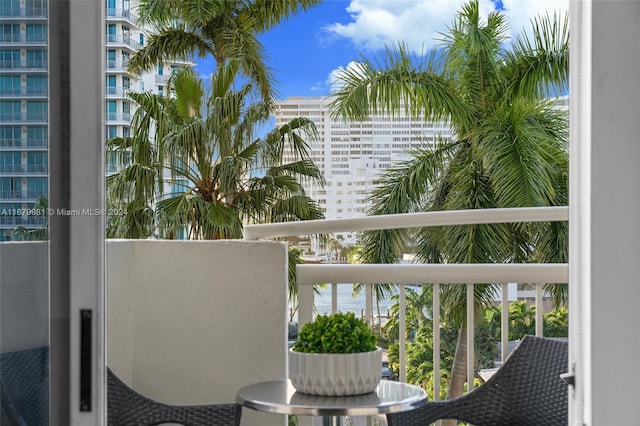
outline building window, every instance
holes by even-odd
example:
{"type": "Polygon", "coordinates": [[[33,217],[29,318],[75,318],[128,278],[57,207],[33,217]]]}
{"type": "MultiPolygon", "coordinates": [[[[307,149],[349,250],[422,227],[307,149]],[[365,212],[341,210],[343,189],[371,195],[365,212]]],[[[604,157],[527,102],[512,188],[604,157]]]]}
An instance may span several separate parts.
{"type": "Polygon", "coordinates": [[[116,101],[107,101],[107,119],[110,120],[116,120],[117,118],[117,105],[116,101]]]}
{"type": "Polygon", "coordinates": [[[111,42],[112,43],[117,41],[116,32],[116,25],[114,24],[107,24],[107,42],[111,42]]]}
{"type": "Polygon", "coordinates": [[[0,126],[0,147],[4,147],[21,146],[21,128],[18,126],[0,126]]]}
{"type": "Polygon", "coordinates": [[[18,101],[0,101],[0,121],[21,121],[21,103],[18,101]]]}
{"type": "Polygon", "coordinates": [[[47,171],[48,161],[48,152],[28,152],[28,172],[38,172],[42,173],[47,171]]]}
{"type": "Polygon", "coordinates": [[[27,184],[28,198],[33,198],[35,199],[39,197],[48,197],[48,179],[39,177],[32,177],[27,179],[27,184]]]}
{"type": "Polygon", "coordinates": [[[107,126],[107,135],[106,135],[108,139],[117,137],[117,126],[107,126]]]}
{"type": "Polygon", "coordinates": [[[21,178],[0,178],[0,199],[17,198],[21,197],[21,178]]]}
{"type": "Polygon", "coordinates": [[[21,90],[20,83],[20,75],[0,75],[0,95],[19,95],[21,90]]]}
{"type": "Polygon", "coordinates": [[[26,24],[26,42],[46,42],[47,38],[47,29],[46,25],[40,24],[26,24]]]}
{"type": "Polygon", "coordinates": [[[27,121],[46,121],[48,114],[48,107],[46,101],[27,101],[27,121]]]}
{"type": "Polygon", "coordinates": [[[48,90],[48,76],[28,75],[26,79],[26,86],[27,94],[36,95],[46,95],[48,90]]]}
{"type": "Polygon", "coordinates": [[[27,68],[46,68],[47,64],[47,52],[44,50],[27,50],[27,62],[26,64],[27,68]]]}
{"type": "Polygon", "coordinates": [[[27,146],[32,147],[40,147],[44,148],[48,147],[48,133],[46,127],[41,127],[36,126],[32,127],[27,127],[27,146]]]}
{"type": "Polygon", "coordinates": [[[21,161],[21,152],[0,152],[0,172],[22,172],[21,161]]]}
{"type": "Polygon", "coordinates": [[[2,42],[15,42],[20,40],[20,28],[19,24],[0,24],[0,37],[2,42]]]}

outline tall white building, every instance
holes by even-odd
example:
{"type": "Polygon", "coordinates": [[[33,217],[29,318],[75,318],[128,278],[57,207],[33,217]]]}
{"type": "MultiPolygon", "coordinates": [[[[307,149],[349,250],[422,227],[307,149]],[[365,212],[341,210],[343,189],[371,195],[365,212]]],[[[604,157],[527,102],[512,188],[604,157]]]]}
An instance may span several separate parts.
{"type": "MultiPolygon", "coordinates": [[[[312,198],[318,201],[327,218],[344,218],[364,216],[368,206],[366,199],[375,187],[375,181],[381,172],[398,162],[409,158],[407,151],[412,148],[422,147],[426,144],[433,144],[438,138],[451,138],[451,130],[447,121],[434,121],[421,118],[413,119],[402,113],[393,116],[385,114],[375,114],[363,121],[351,122],[332,118],[328,106],[331,101],[331,97],[292,97],[280,102],[275,114],[275,125],[281,125],[296,117],[303,116],[314,121],[320,137],[310,143],[313,158],[325,177],[326,183],[324,189],[311,184],[306,184],[305,189],[312,198]]],[[[345,242],[354,243],[356,234],[344,234],[345,242]]]]}
{"type": "MultiPolygon", "coordinates": [[[[194,65],[187,60],[177,60],[160,64],[152,71],[141,74],[132,74],[127,71],[126,67],[130,57],[137,50],[144,46],[146,37],[150,34],[149,30],[138,26],[135,13],[137,6],[137,0],[106,0],[106,86],[105,90],[106,138],[118,137],[126,137],[131,134],[130,121],[135,109],[135,105],[127,96],[128,91],[143,92],[148,91],[158,94],[164,94],[170,73],[177,67],[194,65]]],[[[107,173],[115,173],[120,167],[114,155],[107,159],[107,173]]]]}

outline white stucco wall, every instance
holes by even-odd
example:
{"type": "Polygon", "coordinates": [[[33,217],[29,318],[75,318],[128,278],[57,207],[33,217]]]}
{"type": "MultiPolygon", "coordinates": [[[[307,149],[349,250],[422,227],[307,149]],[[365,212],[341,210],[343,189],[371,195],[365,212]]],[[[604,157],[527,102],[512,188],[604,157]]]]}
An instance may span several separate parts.
{"type": "MultiPolygon", "coordinates": [[[[136,390],[159,401],[176,404],[198,404],[234,402],[237,389],[253,382],[286,377],[287,283],[287,254],[285,244],[277,242],[212,241],[156,241],[108,240],[107,245],[107,365],[136,390]]],[[[0,351],[6,352],[48,345],[48,243],[1,243],[0,251],[0,351]]],[[[242,416],[242,426],[283,426],[285,417],[244,409],[242,416]]]]}
{"type": "MultiPolygon", "coordinates": [[[[108,332],[107,364],[138,391],[160,401],[178,404],[198,404],[235,401],[237,389],[254,382],[286,377],[286,349],[287,253],[285,244],[274,242],[216,241],[107,241],[108,332]]],[[[244,409],[242,425],[283,425],[283,416],[262,414],[244,409]]]]}

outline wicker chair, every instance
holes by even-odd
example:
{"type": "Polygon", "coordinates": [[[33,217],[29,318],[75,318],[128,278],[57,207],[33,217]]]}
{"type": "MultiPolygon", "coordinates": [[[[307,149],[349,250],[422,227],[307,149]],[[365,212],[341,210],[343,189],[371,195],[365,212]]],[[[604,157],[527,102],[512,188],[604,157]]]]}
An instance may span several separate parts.
{"type": "Polygon", "coordinates": [[[108,368],[108,426],[151,426],[166,423],[176,423],[188,426],[238,426],[240,422],[241,411],[240,406],[234,403],[226,404],[181,406],[174,406],[160,403],[145,397],[135,391],[119,379],[112,371],[108,368]]]}
{"type": "Polygon", "coordinates": [[[45,426],[49,424],[49,351],[47,346],[30,349],[10,352],[0,354],[0,424],[4,426],[5,424],[13,426],[45,426]]]}
{"type": "Polygon", "coordinates": [[[485,383],[469,394],[450,400],[429,403],[415,410],[396,414],[387,414],[388,426],[421,426],[428,425],[440,419],[455,419],[478,426],[505,426],[509,425],[528,426],[559,426],[568,424],[568,391],[566,383],[560,378],[560,374],[566,373],[568,365],[568,345],[566,341],[526,336],[499,370],[485,383]]]}

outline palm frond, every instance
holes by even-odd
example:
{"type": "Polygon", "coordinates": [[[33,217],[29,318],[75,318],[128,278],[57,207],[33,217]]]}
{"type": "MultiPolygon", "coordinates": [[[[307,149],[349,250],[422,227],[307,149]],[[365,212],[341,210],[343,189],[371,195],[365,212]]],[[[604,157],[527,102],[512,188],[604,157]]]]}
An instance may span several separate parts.
{"type": "Polygon", "coordinates": [[[479,132],[483,135],[482,148],[486,166],[491,176],[492,185],[497,201],[501,207],[545,206],[554,195],[559,163],[566,157],[566,152],[562,148],[567,137],[565,116],[552,110],[547,111],[528,101],[512,101],[507,108],[498,110],[479,127],[479,132]]]}
{"type": "Polygon", "coordinates": [[[127,65],[128,71],[135,74],[150,70],[160,63],[166,62],[180,58],[190,58],[196,53],[202,57],[211,52],[210,44],[198,34],[188,31],[184,28],[180,28],[164,27],[157,33],[150,35],[145,45],[136,51],[131,57],[127,65]]]}
{"type": "Polygon", "coordinates": [[[563,17],[558,14],[537,17],[532,20],[533,33],[529,37],[526,32],[518,35],[514,38],[512,50],[506,55],[504,68],[504,72],[508,85],[508,95],[535,98],[552,96],[566,92],[568,88],[569,60],[569,18],[567,13],[563,17]]]}
{"type": "Polygon", "coordinates": [[[297,14],[311,9],[323,0],[280,0],[276,1],[270,0],[253,0],[247,11],[257,17],[257,22],[261,31],[265,31],[273,27],[291,17],[297,14]]]}
{"type": "Polygon", "coordinates": [[[450,117],[460,119],[469,115],[470,109],[456,96],[455,87],[452,82],[440,72],[442,65],[438,55],[434,50],[424,58],[412,57],[405,45],[399,44],[394,48],[387,48],[385,57],[380,58],[377,65],[365,58],[351,67],[339,71],[337,75],[337,90],[333,92],[334,99],[329,105],[333,117],[341,117],[351,119],[363,119],[374,113],[383,111],[392,114],[404,110],[413,117],[430,117],[435,120],[450,117]]]}

